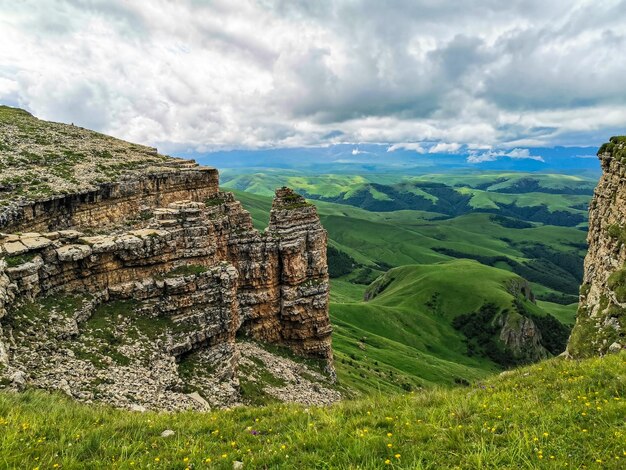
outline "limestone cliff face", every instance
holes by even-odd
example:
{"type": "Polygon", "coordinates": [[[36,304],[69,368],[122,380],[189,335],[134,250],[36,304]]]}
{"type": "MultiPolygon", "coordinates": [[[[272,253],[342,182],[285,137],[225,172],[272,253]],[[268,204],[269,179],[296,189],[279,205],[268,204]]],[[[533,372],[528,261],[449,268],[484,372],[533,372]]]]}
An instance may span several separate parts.
{"type": "Polygon", "coordinates": [[[321,225],[315,207],[305,201],[303,197],[286,188],[277,189],[270,216],[268,234],[278,240],[278,256],[281,288],[280,329],[283,341],[300,354],[331,359],[331,346],[330,342],[331,328],[328,315],[329,280],[326,256],[327,234],[321,225]]]}
{"type": "Polygon", "coordinates": [[[626,347],[626,177],[626,137],[613,137],[610,142],[602,146],[598,153],[601,163],[603,174],[594,193],[589,212],[588,254],[585,259],[584,278],[580,293],[580,305],[575,326],[569,341],[567,352],[572,356],[579,357],[617,351],[626,347]]]}
{"type": "MultiPolygon", "coordinates": [[[[206,351],[202,359],[212,368],[219,369],[221,378],[233,379],[239,357],[234,337],[240,332],[258,341],[284,345],[297,354],[324,359],[329,373],[334,376],[328,308],[329,285],[326,258],[327,237],[314,207],[286,187],[276,191],[269,227],[261,234],[253,226],[250,215],[230,193],[219,191],[217,171],[187,163],[174,171],[148,173],[79,194],[72,194],[21,205],[20,210],[0,220],[0,255],[0,365],[24,374],[33,384],[46,387],[55,380],[79,398],[87,393],[90,366],[78,365],[76,355],[64,356],[49,336],[51,330],[63,337],[80,337],[97,306],[114,301],[133,301],[132,315],[168,322],[167,334],[154,341],[154,357],[182,359],[196,350],[206,351]],[[90,308],[70,312],[70,328],[51,322],[45,333],[22,325],[28,315],[21,316],[19,307],[32,300],[80,293],[88,295],[90,308]],[[60,354],[53,369],[43,354],[33,356],[32,350],[38,339],[47,344],[45,355],[60,354]]],[[[177,378],[145,389],[145,394],[156,397],[147,406],[170,408],[160,394],[161,387],[176,387],[177,378]]],[[[110,389],[107,402],[128,407],[117,398],[119,390],[110,389]]],[[[176,367],[167,362],[161,362],[164,377],[176,367]]],[[[129,327],[121,323],[119,331],[129,327]]]]}
{"type": "Polygon", "coordinates": [[[73,193],[25,202],[0,208],[0,231],[48,231],[79,226],[83,228],[104,228],[132,220],[150,208],[163,207],[172,202],[183,200],[203,201],[218,192],[218,171],[212,168],[201,167],[191,161],[173,159],[164,163],[158,169],[150,168],[145,173],[122,176],[118,181],[103,183],[92,189],[88,189],[73,193]]]}

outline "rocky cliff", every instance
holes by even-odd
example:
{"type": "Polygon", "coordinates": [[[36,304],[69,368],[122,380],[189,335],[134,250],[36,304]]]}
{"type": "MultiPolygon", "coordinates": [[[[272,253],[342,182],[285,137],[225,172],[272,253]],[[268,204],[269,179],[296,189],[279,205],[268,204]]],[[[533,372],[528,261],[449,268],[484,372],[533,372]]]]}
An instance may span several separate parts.
{"type": "Polygon", "coordinates": [[[580,304],[575,325],[570,338],[567,351],[573,358],[601,354],[626,348],[626,175],[626,137],[612,137],[610,141],[600,148],[598,153],[601,163],[603,174],[595,190],[589,211],[588,253],[585,259],[584,278],[580,293],[580,304]]]}
{"type": "Polygon", "coordinates": [[[72,126],[41,121],[20,110],[0,106],[0,165],[3,170],[0,182],[0,334],[0,375],[14,386],[30,385],[59,389],[79,399],[105,401],[119,406],[173,409],[237,403],[238,395],[237,367],[241,356],[235,337],[246,336],[254,341],[282,345],[298,355],[320,359],[330,380],[334,377],[328,309],[327,237],[314,207],[288,188],[277,189],[268,228],[262,234],[254,228],[249,214],[231,194],[219,191],[217,170],[160,155],[155,150],[127,143],[72,126]],[[69,155],[72,165],[66,165],[61,157],[69,155]]]}

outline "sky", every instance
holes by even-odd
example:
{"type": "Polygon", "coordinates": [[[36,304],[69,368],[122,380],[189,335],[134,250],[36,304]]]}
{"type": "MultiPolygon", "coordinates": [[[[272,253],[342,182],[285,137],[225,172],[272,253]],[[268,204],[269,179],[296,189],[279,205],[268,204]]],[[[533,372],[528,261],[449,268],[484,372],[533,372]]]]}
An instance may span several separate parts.
{"type": "Polygon", "coordinates": [[[342,0],[176,0],[0,0],[0,103],[25,108],[40,118],[73,123],[137,142],[158,146],[164,152],[209,152],[217,150],[325,146],[342,143],[361,144],[384,143],[390,152],[400,149],[426,155],[465,152],[471,159],[538,158],[532,148],[558,146],[598,146],[612,135],[626,132],[626,0],[497,0],[342,0]]]}

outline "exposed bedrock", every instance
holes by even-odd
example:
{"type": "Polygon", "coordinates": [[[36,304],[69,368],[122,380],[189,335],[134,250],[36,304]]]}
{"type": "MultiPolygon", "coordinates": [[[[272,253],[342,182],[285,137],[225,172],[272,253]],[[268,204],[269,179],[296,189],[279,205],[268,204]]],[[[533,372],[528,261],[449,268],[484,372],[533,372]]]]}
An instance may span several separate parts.
{"type": "Polygon", "coordinates": [[[613,137],[609,143],[603,145],[598,152],[602,167],[603,174],[595,190],[589,211],[588,253],[585,259],[583,284],[580,291],[580,301],[577,319],[568,344],[567,353],[574,357],[582,357],[620,351],[626,347],[626,146],[626,137],[613,137]]]}
{"type": "MultiPolygon", "coordinates": [[[[288,188],[277,189],[268,228],[261,234],[253,226],[250,215],[230,193],[219,191],[217,170],[184,166],[176,171],[147,175],[102,187],[98,190],[34,203],[22,207],[22,212],[2,221],[4,233],[0,237],[0,362],[6,367],[20,364],[19,347],[11,346],[13,323],[11,312],[28,301],[39,298],[79,293],[88,294],[98,303],[118,300],[139,302],[133,313],[156,319],[167,318],[171,328],[161,349],[164,355],[179,358],[198,349],[215,350],[224,376],[232,377],[237,364],[235,337],[239,332],[259,341],[284,345],[297,354],[325,360],[330,375],[334,377],[328,304],[329,287],[326,254],[327,236],[314,207],[288,188]]],[[[90,317],[82,310],[73,319],[79,325],[90,317]]]]}
{"type": "Polygon", "coordinates": [[[172,202],[187,199],[200,202],[218,192],[218,171],[212,168],[202,167],[183,160],[173,160],[158,169],[149,171],[142,175],[133,175],[115,182],[101,184],[93,189],[26,203],[6,208],[0,214],[0,231],[50,231],[79,226],[83,228],[92,227],[101,228],[133,219],[152,207],[165,206],[172,202]]]}

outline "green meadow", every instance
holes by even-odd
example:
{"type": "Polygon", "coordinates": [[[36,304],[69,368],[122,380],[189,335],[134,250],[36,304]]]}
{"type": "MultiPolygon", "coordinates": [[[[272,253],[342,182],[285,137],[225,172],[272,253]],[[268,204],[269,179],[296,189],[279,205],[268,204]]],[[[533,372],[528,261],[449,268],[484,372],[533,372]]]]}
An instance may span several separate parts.
{"type": "MultiPolygon", "coordinates": [[[[496,304],[502,309],[510,308],[516,297],[505,289],[508,281],[522,277],[529,280],[537,302],[526,301],[527,309],[539,315],[551,315],[569,328],[573,323],[577,306],[577,293],[582,273],[582,261],[586,250],[585,232],[574,226],[558,226],[503,216],[499,213],[472,211],[455,216],[424,210],[373,211],[349,204],[311,199],[317,207],[323,224],[329,234],[329,244],[334,250],[329,256],[329,265],[341,263],[338,276],[331,278],[331,319],[334,329],[333,340],[339,383],[354,395],[393,391],[405,391],[435,384],[463,383],[490,375],[502,369],[502,365],[481,356],[468,357],[464,335],[451,324],[457,316],[474,312],[486,303],[496,304]],[[380,296],[368,301],[363,301],[368,285],[387,274],[393,273],[393,281],[380,296]],[[435,308],[431,305],[434,297],[439,299],[435,308]]],[[[310,195],[313,190],[327,194],[339,194],[341,184],[364,184],[365,177],[330,176],[323,184],[312,184],[327,177],[278,176],[265,180],[264,175],[247,175],[261,194],[235,190],[236,196],[250,212],[257,227],[262,230],[268,223],[271,198],[265,195],[272,185],[293,184],[310,195]]],[[[548,190],[576,190],[577,185],[587,181],[565,175],[561,178],[550,175],[538,179],[537,185],[548,190]]],[[[490,175],[474,176],[466,184],[480,187],[487,193],[489,182],[501,188],[503,176],[490,175]]],[[[514,187],[522,178],[518,175],[508,183],[514,187]]],[[[386,175],[384,182],[393,184],[394,179],[386,175]]],[[[438,180],[433,175],[421,179],[438,180]]],[[[503,193],[496,193],[502,196],[517,197],[503,193]]],[[[565,198],[572,196],[547,194],[565,198]]]]}
{"type": "Polygon", "coordinates": [[[149,468],[160,469],[236,468],[239,462],[246,468],[299,469],[372,469],[385,468],[408,469],[479,468],[502,469],[569,468],[622,469],[626,458],[626,429],[624,425],[626,382],[624,375],[626,355],[622,354],[579,361],[554,359],[454,388],[431,387],[401,394],[374,393],[365,398],[345,401],[329,407],[310,407],[282,404],[198,413],[134,413],[102,406],[80,404],[58,395],[35,391],[18,394],[0,393],[0,466],[4,468],[55,469],[149,468]],[[160,437],[165,429],[175,432],[171,437],[160,437]]]}

